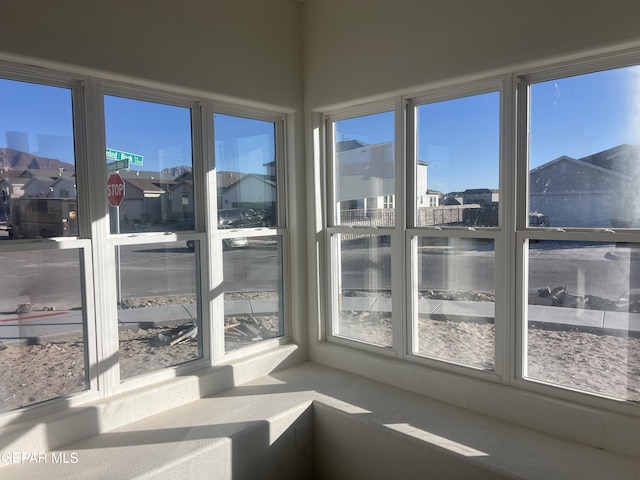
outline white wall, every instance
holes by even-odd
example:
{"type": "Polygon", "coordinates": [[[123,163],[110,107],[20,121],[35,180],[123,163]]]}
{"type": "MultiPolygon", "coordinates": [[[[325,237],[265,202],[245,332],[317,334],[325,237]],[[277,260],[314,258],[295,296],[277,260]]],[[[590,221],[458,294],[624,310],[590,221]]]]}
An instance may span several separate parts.
{"type": "Polygon", "coordinates": [[[3,2],[0,20],[0,51],[102,70],[109,72],[197,89],[250,100],[294,108],[302,102],[301,67],[301,4],[293,0],[70,0],[49,2],[37,0],[3,2]]]}
{"type": "MultiPolygon", "coordinates": [[[[429,85],[442,84],[452,80],[508,71],[552,59],[566,59],[609,49],[640,45],[640,32],[636,20],[640,15],[640,2],[623,0],[606,3],[599,0],[527,1],[497,0],[306,0],[304,11],[304,35],[305,41],[304,74],[308,159],[316,162],[307,183],[310,193],[321,188],[321,112],[389,98],[393,95],[417,93],[429,85]]],[[[505,385],[453,374],[361,351],[332,342],[323,342],[327,306],[323,303],[325,288],[320,276],[328,270],[320,215],[323,202],[316,192],[307,196],[309,212],[309,248],[316,248],[316,258],[309,257],[309,302],[318,301],[310,306],[310,357],[312,361],[361,375],[458,406],[603,449],[638,456],[638,446],[630,448],[640,425],[636,411],[631,415],[577,404],[505,385]]]]}
{"type": "Polygon", "coordinates": [[[313,109],[365,97],[551,56],[640,39],[637,19],[640,15],[640,3],[633,0],[617,0],[609,3],[598,0],[548,0],[526,1],[502,0],[306,0],[304,12],[305,60],[305,95],[307,106],[313,109]]]}

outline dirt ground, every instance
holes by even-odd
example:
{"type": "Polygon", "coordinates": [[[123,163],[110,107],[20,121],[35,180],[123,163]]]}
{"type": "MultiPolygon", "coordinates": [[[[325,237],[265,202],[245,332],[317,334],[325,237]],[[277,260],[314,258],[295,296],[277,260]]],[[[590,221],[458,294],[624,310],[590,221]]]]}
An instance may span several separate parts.
{"type": "MultiPolygon", "coordinates": [[[[622,337],[572,330],[548,330],[530,326],[528,333],[527,378],[591,392],[640,402],[640,337],[622,337]]],[[[17,344],[0,344],[0,413],[80,391],[85,390],[84,347],[81,336],[57,336],[33,345],[17,344]]],[[[436,320],[425,316],[418,320],[418,354],[488,370],[494,368],[494,324],[481,322],[436,320]]],[[[188,339],[171,344],[176,337],[171,335],[174,329],[181,332],[190,326],[167,324],[148,328],[121,328],[119,332],[121,378],[127,378],[143,373],[183,363],[199,358],[198,342],[188,339]]],[[[244,316],[229,316],[225,320],[225,344],[228,351],[279,335],[279,320],[277,316],[244,316]]],[[[389,315],[369,312],[349,312],[342,317],[339,335],[381,345],[391,346],[391,325],[389,315]]],[[[142,301],[128,306],[132,308],[155,305],[152,301],[142,301]]]]}
{"type": "MultiPolygon", "coordinates": [[[[80,334],[37,339],[37,343],[29,345],[22,343],[0,343],[0,413],[84,390],[87,386],[85,375],[85,355],[83,339],[80,334]]],[[[161,325],[142,328],[120,326],[119,331],[119,352],[120,374],[122,379],[195,360],[201,357],[196,336],[178,341],[181,333],[190,331],[194,324],[180,324],[166,323],[161,325]]],[[[278,315],[237,315],[225,317],[225,351],[231,351],[280,334],[278,315]]],[[[141,308],[172,304],[195,303],[195,297],[128,299],[119,308],[141,308]]],[[[269,292],[235,294],[227,298],[265,298],[274,294],[269,292]]]]}

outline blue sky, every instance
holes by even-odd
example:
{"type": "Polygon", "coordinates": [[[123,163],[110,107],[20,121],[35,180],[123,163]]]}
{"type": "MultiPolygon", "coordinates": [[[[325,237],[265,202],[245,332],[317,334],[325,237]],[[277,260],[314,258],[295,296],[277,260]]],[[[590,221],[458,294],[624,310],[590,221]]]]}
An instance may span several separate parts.
{"type": "MultiPolygon", "coordinates": [[[[640,144],[640,67],[630,67],[551,81],[533,85],[531,91],[530,136],[530,169],[564,155],[579,158],[625,143],[640,144]]],[[[498,188],[499,120],[499,95],[495,92],[419,106],[417,114],[417,158],[429,163],[428,188],[444,192],[459,191],[469,188],[498,188]]],[[[339,121],[336,130],[336,140],[357,139],[369,143],[379,143],[393,140],[393,111],[379,114],[339,121]]]]}
{"type": "MultiPolygon", "coordinates": [[[[625,143],[640,144],[640,67],[629,67],[532,85],[531,94],[530,157],[532,168],[564,155],[578,158],[625,143]]],[[[471,188],[498,188],[498,93],[490,93],[421,106],[418,111],[418,158],[430,163],[428,188],[445,192],[471,188]]],[[[73,162],[71,91],[66,89],[0,79],[0,147],[14,146],[38,155],[73,162]]],[[[190,111],[185,108],[106,96],[105,105],[107,147],[144,156],[143,170],[159,170],[180,165],[192,165],[190,111]]],[[[224,115],[215,115],[215,151],[219,169],[266,173],[265,163],[274,159],[273,123],[224,115]]],[[[392,111],[338,122],[337,139],[351,138],[374,144],[393,140],[394,131],[392,111]]]]}
{"type": "MultiPolygon", "coordinates": [[[[10,147],[45,157],[58,159],[70,163],[74,163],[72,104],[71,90],[67,89],[0,79],[0,147],[10,147]]],[[[185,108],[106,95],[105,100],[106,147],[143,156],[142,170],[156,171],[177,166],[192,166],[191,129],[190,109],[185,108]]],[[[241,171],[248,173],[266,173],[267,169],[264,164],[274,160],[274,123],[225,115],[215,115],[215,129],[217,161],[221,169],[241,171]]]]}

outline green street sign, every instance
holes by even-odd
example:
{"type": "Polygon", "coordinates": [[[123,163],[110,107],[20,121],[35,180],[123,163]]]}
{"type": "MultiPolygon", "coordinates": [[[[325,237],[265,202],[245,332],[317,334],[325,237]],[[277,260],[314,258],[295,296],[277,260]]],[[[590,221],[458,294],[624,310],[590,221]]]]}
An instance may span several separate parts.
{"type": "Polygon", "coordinates": [[[107,171],[110,172],[127,169],[129,168],[129,161],[128,159],[126,160],[118,160],[113,162],[107,163],[107,171]]]}
{"type": "MultiPolygon", "coordinates": [[[[107,148],[106,151],[106,159],[113,161],[121,161],[125,160],[128,161],[130,166],[143,166],[143,156],[113,149],[107,148]]],[[[127,166],[122,168],[128,168],[127,166]]]]}

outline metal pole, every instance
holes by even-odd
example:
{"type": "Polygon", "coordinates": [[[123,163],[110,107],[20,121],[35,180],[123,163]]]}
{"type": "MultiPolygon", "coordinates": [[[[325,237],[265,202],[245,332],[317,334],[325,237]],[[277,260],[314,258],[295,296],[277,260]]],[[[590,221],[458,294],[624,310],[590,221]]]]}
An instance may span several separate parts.
{"type": "MultiPolygon", "coordinates": [[[[117,299],[118,305],[122,301],[121,280],[120,255],[120,246],[117,244],[115,254],[117,274],[117,299]]],[[[120,234],[120,225],[119,206],[116,206],[116,234],[120,234]]]]}

